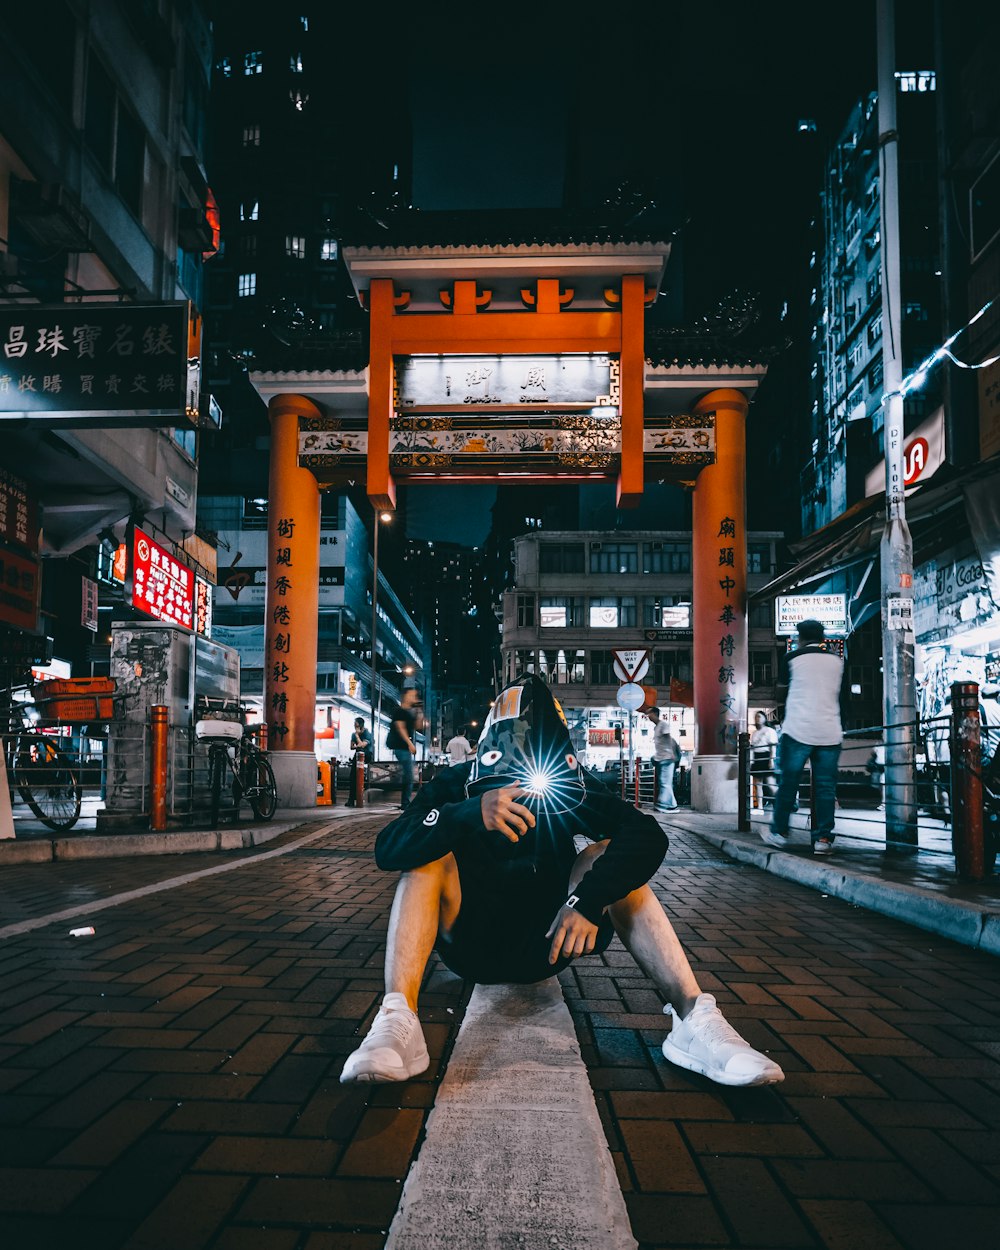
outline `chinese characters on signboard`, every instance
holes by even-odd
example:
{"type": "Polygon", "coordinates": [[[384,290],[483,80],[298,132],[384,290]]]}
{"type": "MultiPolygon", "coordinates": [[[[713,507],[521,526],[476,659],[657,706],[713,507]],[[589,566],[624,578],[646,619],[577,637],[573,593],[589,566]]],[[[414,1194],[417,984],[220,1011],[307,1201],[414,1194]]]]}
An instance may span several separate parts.
{"type": "Polygon", "coordinates": [[[846,596],[842,594],[779,595],[775,601],[775,633],[780,636],[792,636],[796,634],[798,625],[801,621],[808,619],[818,620],[829,635],[847,635],[847,619],[846,596]]]}
{"type": "Polygon", "coordinates": [[[0,624],[33,632],[37,626],[40,585],[40,570],[37,558],[39,532],[36,503],[29,493],[27,482],[0,468],[0,624]]]}
{"type": "Polygon", "coordinates": [[[99,588],[97,582],[85,576],[81,576],[81,625],[85,628],[96,633],[98,629],[98,608],[99,588]]]}
{"type": "Polygon", "coordinates": [[[54,419],[64,423],[86,424],[101,419],[101,425],[188,424],[197,417],[197,395],[189,394],[189,307],[186,303],[157,304],[83,304],[0,308],[0,417],[54,419]]]}
{"type": "Polygon", "coordinates": [[[735,575],[739,570],[735,554],[742,545],[735,518],[727,515],[721,518],[718,529],[718,608],[717,623],[719,628],[717,681],[718,687],[718,747],[726,753],[735,753],[744,710],[741,706],[741,691],[745,684],[746,662],[746,633],[740,581],[735,575]]]}
{"type": "Polygon", "coordinates": [[[293,588],[294,566],[292,541],[297,524],[292,517],[279,516],[273,519],[275,548],[275,574],[267,601],[271,618],[268,624],[270,679],[270,707],[265,710],[268,722],[268,742],[283,743],[289,732],[287,720],[289,709],[287,686],[290,680],[289,660],[292,649],[292,612],[289,597],[293,588]]]}
{"type": "Polygon", "coordinates": [[[194,630],[194,572],[136,526],[133,533],[132,554],[132,580],[131,597],[133,606],[138,610],[156,619],[188,629],[194,630]]]}

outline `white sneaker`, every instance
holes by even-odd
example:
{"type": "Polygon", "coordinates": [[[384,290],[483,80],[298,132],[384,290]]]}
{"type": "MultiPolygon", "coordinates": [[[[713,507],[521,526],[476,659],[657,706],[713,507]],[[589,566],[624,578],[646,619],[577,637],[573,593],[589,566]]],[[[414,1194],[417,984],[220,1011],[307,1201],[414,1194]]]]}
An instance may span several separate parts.
{"type": "Polygon", "coordinates": [[[704,1075],[716,1083],[732,1086],[751,1086],[775,1083],[785,1079],[780,1066],[750,1046],[724,1018],[713,995],[702,992],[689,1014],[682,1021],[669,1004],[663,1010],[674,1017],[671,1031],[662,1046],[664,1057],[679,1066],[704,1075]]]}
{"type": "Polygon", "coordinates": [[[782,835],[775,832],[770,829],[766,828],[758,831],[762,841],[769,845],[774,847],[783,848],[788,845],[789,839],[788,835],[782,835]]]}
{"type": "Polygon", "coordinates": [[[429,1057],[418,1017],[409,1007],[405,995],[394,992],[385,995],[381,1006],[364,1041],[346,1060],[340,1079],[341,1083],[359,1081],[382,1082],[407,1080],[425,1071],[429,1064],[429,1057]]]}

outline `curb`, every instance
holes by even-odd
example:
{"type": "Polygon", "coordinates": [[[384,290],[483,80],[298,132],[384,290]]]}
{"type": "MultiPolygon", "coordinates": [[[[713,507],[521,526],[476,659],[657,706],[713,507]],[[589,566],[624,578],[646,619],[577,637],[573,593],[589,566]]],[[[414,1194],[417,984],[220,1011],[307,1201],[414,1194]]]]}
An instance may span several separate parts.
{"type": "Polygon", "coordinates": [[[694,834],[715,846],[730,858],[839,898],[856,905],[995,956],[1000,955],[1000,909],[993,910],[960,900],[929,895],[918,888],[901,883],[888,883],[838,865],[816,863],[782,850],[735,840],[726,834],[684,827],[684,832],[694,834]]]}

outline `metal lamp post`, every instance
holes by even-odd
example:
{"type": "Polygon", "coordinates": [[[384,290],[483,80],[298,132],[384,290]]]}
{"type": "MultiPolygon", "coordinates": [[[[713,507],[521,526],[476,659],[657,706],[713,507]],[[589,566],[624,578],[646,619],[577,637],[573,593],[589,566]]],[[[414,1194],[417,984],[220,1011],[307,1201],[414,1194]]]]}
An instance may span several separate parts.
{"type": "Polygon", "coordinates": [[[373,761],[378,762],[378,738],[377,727],[381,719],[381,674],[378,668],[377,653],[377,631],[378,559],[380,523],[389,523],[393,519],[390,512],[376,512],[374,516],[373,537],[373,572],[372,595],[371,652],[371,664],[373,681],[377,684],[377,697],[372,698],[371,720],[372,724],[372,741],[373,761]]]}

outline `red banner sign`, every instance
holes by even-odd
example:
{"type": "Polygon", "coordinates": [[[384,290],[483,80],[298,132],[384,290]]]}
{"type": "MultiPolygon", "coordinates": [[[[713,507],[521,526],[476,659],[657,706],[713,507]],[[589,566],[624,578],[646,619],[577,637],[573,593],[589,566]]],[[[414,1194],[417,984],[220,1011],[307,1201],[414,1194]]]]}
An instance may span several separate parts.
{"type": "Polygon", "coordinates": [[[194,605],[195,575],[192,569],[183,564],[136,526],[133,533],[131,601],[136,609],[156,619],[181,626],[190,630],[194,629],[194,605]]]}

